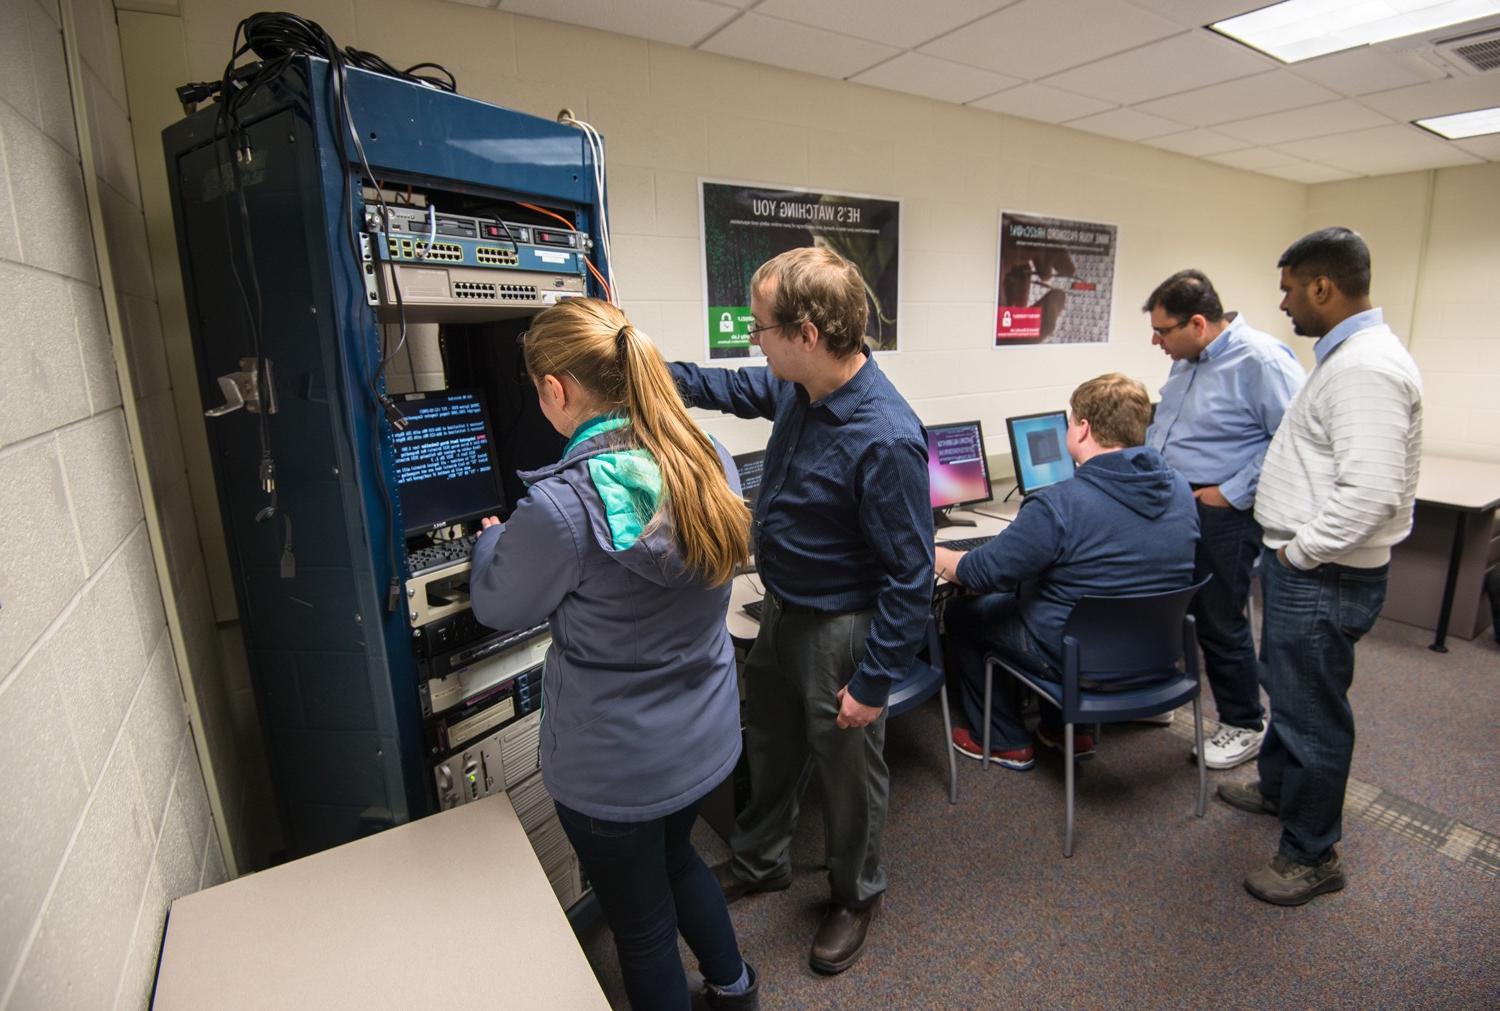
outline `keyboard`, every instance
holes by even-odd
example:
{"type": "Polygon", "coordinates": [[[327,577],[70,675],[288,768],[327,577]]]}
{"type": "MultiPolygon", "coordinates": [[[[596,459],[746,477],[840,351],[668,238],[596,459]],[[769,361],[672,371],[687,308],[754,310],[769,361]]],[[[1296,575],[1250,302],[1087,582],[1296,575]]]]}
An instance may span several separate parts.
{"type": "Polygon", "coordinates": [[[993,539],[993,535],[938,541],[938,545],[956,551],[970,551],[983,546],[993,539]]]}
{"type": "Polygon", "coordinates": [[[469,560],[478,537],[478,532],[452,540],[439,542],[408,552],[407,556],[410,571],[415,574],[424,570],[469,560]]]}
{"type": "Polygon", "coordinates": [[[765,604],[764,598],[748,602],[743,605],[743,609],[747,615],[757,622],[761,622],[765,604]]]}

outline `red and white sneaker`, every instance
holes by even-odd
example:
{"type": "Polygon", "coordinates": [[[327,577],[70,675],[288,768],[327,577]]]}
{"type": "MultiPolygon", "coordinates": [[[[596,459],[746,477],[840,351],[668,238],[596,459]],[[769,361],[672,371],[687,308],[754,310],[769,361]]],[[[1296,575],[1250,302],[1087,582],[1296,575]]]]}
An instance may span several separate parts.
{"type": "MultiPolygon", "coordinates": [[[[1034,747],[1026,746],[1021,748],[1006,750],[991,749],[990,755],[991,761],[1005,768],[1017,771],[1027,771],[1035,765],[1034,747]]],[[[975,760],[983,760],[983,747],[967,728],[955,727],[952,733],[952,745],[957,752],[975,760]]]]}
{"type": "MultiPolygon", "coordinates": [[[[1094,756],[1096,749],[1094,739],[1091,734],[1078,733],[1075,729],[1073,744],[1074,760],[1084,760],[1094,756]]],[[[1062,751],[1062,740],[1051,735],[1040,723],[1036,728],[1035,735],[1037,743],[1054,750],[1062,751]]]]}

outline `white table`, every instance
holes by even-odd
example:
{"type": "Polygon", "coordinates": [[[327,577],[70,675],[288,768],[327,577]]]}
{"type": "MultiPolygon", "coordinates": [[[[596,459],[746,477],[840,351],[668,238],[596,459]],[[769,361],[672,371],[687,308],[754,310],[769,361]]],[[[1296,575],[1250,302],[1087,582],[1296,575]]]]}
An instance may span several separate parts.
{"type": "Polygon", "coordinates": [[[608,1004],[506,795],[499,794],[179,899],[171,907],[160,964],[154,1009],[293,1009],[531,1008],[608,1009],[608,1004]]]}
{"type": "MultiPolygon", "coordinates": [[[[1429,648],[1436,652],[1447,652],[1446,641],[1461,569],[1465,561],[1465,544],[1471,540],[1481,547],[1468,553],[1471,557],[1482,553],[1487,544],[1495,510],[1500,504],[1500,464],[1428,455],[1421,460],[1416,498],[1418,503],[1453,512],[1455,517],[1453,532],[1434,640],[1429,648]]],[[[1479,556],[1469,567],[1479,566],[1477,580],[1482,580],[1484,558],[1479,556]]]]}

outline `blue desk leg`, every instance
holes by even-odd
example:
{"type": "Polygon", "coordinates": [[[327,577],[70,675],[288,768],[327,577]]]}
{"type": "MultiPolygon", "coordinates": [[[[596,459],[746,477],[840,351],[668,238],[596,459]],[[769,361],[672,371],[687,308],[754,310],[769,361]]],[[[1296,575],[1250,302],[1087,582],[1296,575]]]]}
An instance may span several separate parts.
{"type": "Polygon", "coordinates": [[[1447,653],[1446,640],[1464,541],[1466,512],[1457,510],[1451,551],[1435,638],[1429,649],[1435,652],[1447,653]]]}

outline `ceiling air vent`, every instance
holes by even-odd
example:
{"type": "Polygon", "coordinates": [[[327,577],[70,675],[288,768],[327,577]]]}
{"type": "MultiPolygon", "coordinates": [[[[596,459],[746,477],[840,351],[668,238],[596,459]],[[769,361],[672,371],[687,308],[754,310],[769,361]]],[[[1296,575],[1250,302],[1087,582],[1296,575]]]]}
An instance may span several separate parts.
{"type": "Polygon", "coordinates": [[[1470,37],[1439,44],[1438,50],[1453,59],[1470,68],[1472,73],[1484,73],[1500,68],[1500,32],[1491,32],[1475,37],[1470,37]]]}
{"type": "Polygon", "coordinates": [[[1409,68],[1420,71],[1429,77],[1435,74],[1457,77],[1470,77],[1485,74],[1500,74],[1500,16],[1492,15],[1463,26],[1469,30],[1455,33],[1452,26],[1446,29],[1390,40],[1376,46],[1394,55],[1409,68]]]}

